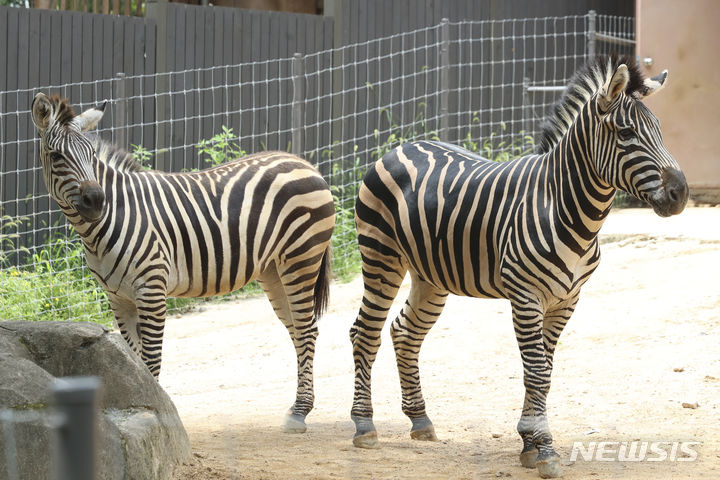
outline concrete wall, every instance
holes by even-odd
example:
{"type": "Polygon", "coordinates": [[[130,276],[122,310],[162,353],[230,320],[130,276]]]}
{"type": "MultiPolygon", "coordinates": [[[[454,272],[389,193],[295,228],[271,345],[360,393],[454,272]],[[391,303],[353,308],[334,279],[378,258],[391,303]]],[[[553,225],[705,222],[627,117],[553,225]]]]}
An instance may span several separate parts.
{"type": "Polygon", "coordinates": [[[655,75],[667,68],[669,72],[667,87],[655,96],[647,99],[646,103],[660,119],[666,144],[685,172],[694,198],[709,201],[720,201],[720,156],[717,151],[720,140],[720,65],[718,53],[720,46],[720,0],[637,0],[637,54],[642,58],[653,58],[653,65],[646,67],[646,74],[655,75]]]}

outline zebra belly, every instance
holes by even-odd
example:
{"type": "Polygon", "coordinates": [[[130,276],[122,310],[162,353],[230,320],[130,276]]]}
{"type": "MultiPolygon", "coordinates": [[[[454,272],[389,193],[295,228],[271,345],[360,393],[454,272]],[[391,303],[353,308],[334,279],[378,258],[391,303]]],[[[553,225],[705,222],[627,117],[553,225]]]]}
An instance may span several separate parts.
{"type": "Polygon", "coordinates": [[[232,285],[228,283],[222,284],[221,283],[220,288],[214,288],[204,289],[197,287],[189,289],[185,288],[176,288],[172,290],[169,290],[167,296],[177,298],[201,298],[210,297],[228,294],[236,291],[244,287],[255,279],[257,277],[254,277],[246,282],[242,282],[232,285]]]}
{"type": "Polygon", "coordinates": [[[227,262],[219,263],[217,257],[213,257],[207,264],[196,265],[192,272],[172,268],[168,281],[168,296],[179,298],[199,298],[216,296],[231,293],[240,289],[257,278],[262,272],[257,264],[249,272],[245,270],[246,261],[237,262],[236,268],[232,273],[227,262]]]}

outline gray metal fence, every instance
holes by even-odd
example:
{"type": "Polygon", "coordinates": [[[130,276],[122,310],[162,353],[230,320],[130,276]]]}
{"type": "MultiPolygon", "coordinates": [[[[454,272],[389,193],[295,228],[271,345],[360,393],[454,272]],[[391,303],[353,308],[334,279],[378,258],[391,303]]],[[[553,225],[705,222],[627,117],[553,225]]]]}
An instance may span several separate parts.
{"type": "Polygon", "coordinates": [[[79,111],[109,98],[109,112],[100,124],[100,134],[134,151],[151,166],[172,172],[210,166],[198,145],[223,132],[245,152],[274,148],[299,152],[319,167],[336,195],[339,217],[335,238],[337,274],[346,272],[356,255],[352,209],[357,186],[366,166],[401,141],[416,138],[443,138],[493,157],[528,151],[548,106],[558,97],[558,90],[594,49],[596,53],[615,51],[633,53],[634,24],[632,18],[590,14],[586,15],[482,21],[451,21],[334,48],[271,59],[247,61],[220,66],[201,66],[163,73],[128,73],[91,81],[74,81],[37,88],[0,91],[0,191],[4,216],[0,221],[0,317],[7,320],[30,318],[97,318],[107,314],[100,306],[104,298],[86,270],[74,244],[52,241],[70,232],[42,184],[37,145],[29,111],[31,97],[39,90],[68,97],[79,111]],[[77,271],[83,293],[78,299],[65,297],[66,292],[77,287],[77,276],[55,275],[56,257],[67,258],[66,267],[77,271]]]}
{"type": "Polygon", "coordinates": [[[15,480],[41,480],[50,471],[52,480],[92,480],[97,478],[96,471],[97,442],[96,423],[99,407],[100,379],[96,377],[65,377],[54,379],[51,388],[53,396],[53,404],[51,408],[0,408],[0,479],[15,480]],[[19,465],[20,451],[32,444],[33,452],[48,452],[44,457],[38,458],[38,462],[51,463],[34,466],[19,465]]]}

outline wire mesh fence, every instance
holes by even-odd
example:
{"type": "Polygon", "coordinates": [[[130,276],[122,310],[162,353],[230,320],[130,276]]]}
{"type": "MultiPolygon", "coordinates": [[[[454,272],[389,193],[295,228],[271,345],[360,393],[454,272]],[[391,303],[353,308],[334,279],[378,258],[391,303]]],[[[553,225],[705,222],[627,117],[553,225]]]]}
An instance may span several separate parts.
{"type": "MultiPolygon", "coordinates": [[[[98,133],[133,152],[138,160],[152,168],[176,172],[205,168],[244,153],[276,149],[292,151],[310,160],[323,174],[336,197],[337,223],[334,236],[334,273],[344,279],[359,271],[354,225],[354,201],[365,167],[402,142],[421,138],[446,140],[476,151],[493,160],[505,160],[532,151],[541,120],[575,70],[592,54],[614,52],[634,54],[634,19],[590,14],[586,15],[494,21],[444,22],[438,25],[302,56],[148,75],[114,77],[91,82],[49,86],[38,90],[67,97],[79,112],[108,98],[109,107],[98,133]]],[[[81,245],[46,192],[39,160],[38,143],[30,115],[30,104],[37,90],[0,91],[0,197],[3,201],[0,222],[0,318],[7,320],[40,319],[67,319],[112,322],[105,298],[84,264],[81,245]]]]}

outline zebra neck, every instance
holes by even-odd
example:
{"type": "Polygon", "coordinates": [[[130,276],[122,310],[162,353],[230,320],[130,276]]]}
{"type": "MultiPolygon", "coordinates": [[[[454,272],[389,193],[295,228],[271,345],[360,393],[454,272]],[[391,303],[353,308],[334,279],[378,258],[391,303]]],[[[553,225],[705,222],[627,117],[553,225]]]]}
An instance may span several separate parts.
{"type": "Polygon", "coordinates": [[[591,142],[577,141],[582,138],[592,138],[584,132],[578,132],[579,127],[577,122],[564,136],[555,148],[546,154],[551,173],[551,188],[553,192],[556,218],[560,221],[558,226],[575,237],[580,250],[586,249],[593,244],[610,210],[616,190],[605,182],[597,173],[591,142]]]}
{"type": "Polygon", "coordinates": [[[93,167],[96,177],[101,186],[105,192],[107,202],[104,213],[98,221],[94,222],[88,222],[77,216],[67,216],[68,220],[71,224],[76,232],[81,238],[86,248],[86,252],[94,254],[97,249],[97,241],[104,229],[106,223],[111,221],[110,217],[112,209],[109,203],[113,201],[110,193],[111,187],[110,183],[117,177],[118,172],[112,167],[99,160],[95,159],[93,167]]]}
{"type": "Polygon", "coordinates": [[[95,253],[96,249],[96,240],[98,237],[98,233],[102,228],[102,226],[107,219],[107,211],[101,219],[93,223],[87,222],[81,219],[74,220],[69,217],[67,217],[74,230],[80,237],[86,249],[86,253],[95,253]]]}

